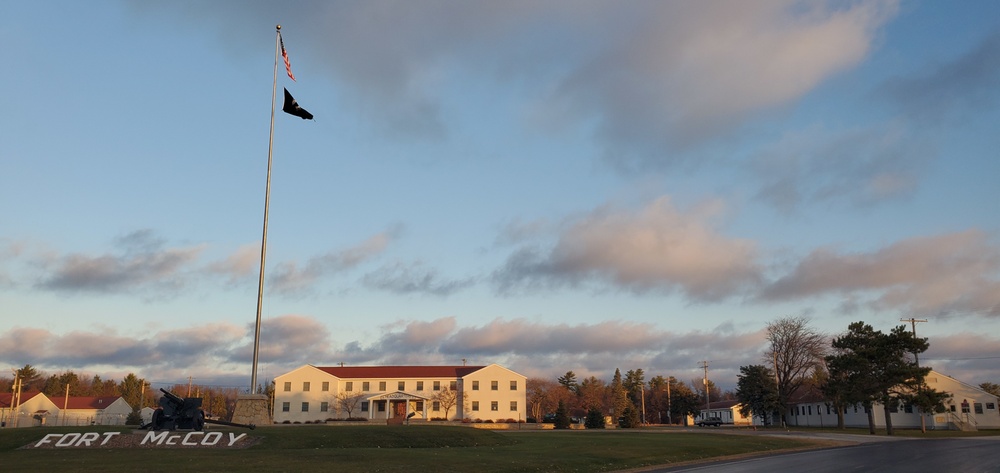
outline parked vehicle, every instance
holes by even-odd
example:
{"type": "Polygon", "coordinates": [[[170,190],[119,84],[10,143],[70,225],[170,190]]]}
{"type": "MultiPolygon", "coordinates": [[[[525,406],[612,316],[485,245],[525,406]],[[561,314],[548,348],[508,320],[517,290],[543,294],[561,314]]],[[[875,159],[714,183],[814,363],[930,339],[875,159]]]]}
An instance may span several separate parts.
{"type": "Polygon", "coordinates": [[[707,426],[712,426],[717,427],[721,426],[723,422],[720,418],[707,418],[699,420],[694,424],[700,427],[707,426]]]}

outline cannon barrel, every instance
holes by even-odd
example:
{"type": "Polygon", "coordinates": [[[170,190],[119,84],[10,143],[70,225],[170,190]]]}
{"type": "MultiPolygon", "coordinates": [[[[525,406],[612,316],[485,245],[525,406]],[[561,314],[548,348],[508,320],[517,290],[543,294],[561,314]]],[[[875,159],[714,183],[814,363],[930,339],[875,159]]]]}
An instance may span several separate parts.
{"type": "Polygon", "coordinates": [[[256,428],[255,424],[243,424],[225,421],[205,418],[205,423],[221,425],[237,427],[246,428],[253,430],[256,428]]]}
{"type": "Polygon", "coordinates": [[[161,387],[160,391],[164,393],[164,396],[170,400],[173,403],[177,405],[183,405],[185,400],[161,387]]]}

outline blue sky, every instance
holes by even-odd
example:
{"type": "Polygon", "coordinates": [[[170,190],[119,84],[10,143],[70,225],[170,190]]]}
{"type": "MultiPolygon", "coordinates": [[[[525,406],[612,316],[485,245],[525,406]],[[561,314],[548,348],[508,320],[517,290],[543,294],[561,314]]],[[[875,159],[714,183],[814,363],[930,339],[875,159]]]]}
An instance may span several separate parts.
{"type": "Polygon", "coordinates": [[[710,377],[722,386],[734,386],[739,366],[760,363],[765,325],[778,317],[807,316],[815,329],[834,336],[859,319],[887,331],[909,316],[929,320],[916,328],[932,345],[920,361],[971,384],[1000,381],[1000,161],[1000,5],[995,2],[600,1],[128,2],[19,2],[0,0],[0,41],[13,46],[0,76],[0,165],[0,364],[116,376],[134,372],[155,382],[246,385],[249,379],[266,169],[276,23],[280,24],[296,83],[279,68],[260,376],[268,378],[305,363],[324,365],[500,363],[531,376],[555,377],[567,371],[608,379],[616,367],[687,380],[701,376],[698,361],[710,360],[710,377]],[[317,118],[308,122],[280,112],[282,86],[317,118]]]}

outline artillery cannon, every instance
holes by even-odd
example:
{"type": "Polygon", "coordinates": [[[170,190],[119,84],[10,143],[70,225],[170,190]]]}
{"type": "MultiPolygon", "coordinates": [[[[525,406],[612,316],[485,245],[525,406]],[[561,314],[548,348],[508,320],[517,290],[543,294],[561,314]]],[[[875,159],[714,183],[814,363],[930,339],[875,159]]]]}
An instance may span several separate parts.
{"type": "Polygon", "coordinates": [[[242,424],[206,418],[204,412],[201,408],[203,398],[182,398],[166,390],[161,388],[164,394],[159,401],[160,407],[153,412],[151,422],[140,426],[140,429],[165,430],[175,430],[180,429],[202,431],[206,423],[246,428],[253,430],[256,426],[252,424],[242,424]]]}

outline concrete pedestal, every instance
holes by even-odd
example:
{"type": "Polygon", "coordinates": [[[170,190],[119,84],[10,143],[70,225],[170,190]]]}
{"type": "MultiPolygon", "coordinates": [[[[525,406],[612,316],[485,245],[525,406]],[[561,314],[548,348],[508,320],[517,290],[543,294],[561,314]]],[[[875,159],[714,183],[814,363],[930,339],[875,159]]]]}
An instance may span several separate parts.
{"type": "Polygon", "coordinates": [[[236,401],[233,415],[232,422],[244,424],[253,424],[259,426],[267,426],[273,423],[268,403],[268,396],[261,394],[246,394],[244,395],[239,395],[236,401]]]}

